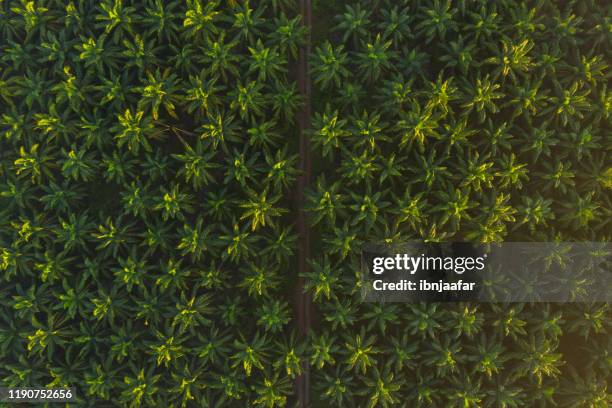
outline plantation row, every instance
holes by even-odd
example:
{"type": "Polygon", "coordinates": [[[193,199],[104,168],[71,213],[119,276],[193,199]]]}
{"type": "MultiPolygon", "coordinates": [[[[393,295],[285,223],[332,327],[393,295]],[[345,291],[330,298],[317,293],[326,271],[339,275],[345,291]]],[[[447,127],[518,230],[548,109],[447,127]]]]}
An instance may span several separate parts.
{"type": "Polygon", "coordinates": [[[609,241],[612,195],[609,74],[611,6],[592,1],[559,5],[554,2],[391,1],[315,2],[309,74],[313,82],[311,129],[307,131],[314,154],[312,181],[304,196],[314,245],[303,289],[311,294],[315,311],[309,335],[298,336],[295,296],[298,278],[297,183],[300,165],[297,118],[307,101],[298,93],[298,51],[307,38],[295,1],[41,1],[0,1],[0,273],[0,375],[3,387],[75,386],[82,406],[292,406],[297,402],[296,378],[309,367],[311,406],[606,406],[611,402],[606,380],[610,377],[610,310],[606,304],[580,305],[373,304],[359,300],[359,260],[361,243],[415,239],[434,241],[609,241]]]}
{"type": "Polygon", "coordinates": [[[319,391],[318,405],[504,407],[537,406],[608,407],[609,352],[610,311],[607,305],[370,304],[360,302],[359,249],[364,242],[398,243],[407,240],[496,242],[505,241],[610,241],[612,172],[610,121],[612,99],[608,90],[611,37],[608,30],[611,7],[595,2],[575,2],[564,7],[551,1],[527,2],[416,1],[412,2],[357,1],[319,9],[316,15],[332,17],[320,23],[333,31],[316,37],[310,70],[315,84],[311,140],[320,155],[315,184],[308,193],[308,207],[319,240],[306,286],[313,294],[318,322],[312,341],[313,387],[319,391]]]}
{"type": "Polygon", "coordinates": [[[292,390],[303,347],[291,333],[291,271],[295,247],[294,216],[288,213],[296,170],[294,117],[302,102],[288,73],[304,31],[291,8],[272,3],[223,5],[219,2],[88,2],[2,3],[0,30],[2,34],[2,195],[0,267],[3,271],[0,375],[5,386],[73,385],[84,405],[167,406],[216,406],[281,403],[292,390]]]}

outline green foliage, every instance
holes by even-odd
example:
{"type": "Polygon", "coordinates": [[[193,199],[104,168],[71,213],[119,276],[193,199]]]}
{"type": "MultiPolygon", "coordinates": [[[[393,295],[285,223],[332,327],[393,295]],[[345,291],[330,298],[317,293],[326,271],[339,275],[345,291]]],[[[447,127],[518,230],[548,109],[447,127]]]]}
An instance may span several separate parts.
{"type": "Polygon", "coordinates": [[[316,242],[305,284],[314,301],[318,324],[310,340],[313,350],[315,406],[455,406],[459,407],[580,406],[606,406],[610,404],[607,364],[595,364],[593,353],[605,354],[611,312],[606,305],[362,304],[359,277],[351,273],[360,267],[361,242],[399,242],[408,240],[497,242],[504,241],[608,241],[611,194],[608,181],[611,141],[608,107],[610,35],[602,37],[600,24],[609,24],[610,8],[602,2],[427,1],[360,1],[354,2],[319,2],[314,16],[328,15],[333,34],[316,35],[310,65],[314,85],[311,137],[317,163],[306,199],[309,219],[320,240],[316,242]]]}
{"type": "Polygon", "coordinates": [[[294,331],[290,277],[296,242],[292,216],[287,213],[298,174],[294,143],[297,133],[292,123],[303,103],[288,68],[295,66],[306,31],[292,1],[240,2],[200,1],[179,2],[110,0],[101,2],[0,1],[0,270],[4,284],[0,312],[0,375],[4,385],[73,386],[84,405],[157,406],[259,405],[268,407],[285,405],[304,357],[302,342],[281,342],[294,331]]]}
{"type": "Polygon", "coordinates": [[[306,56],[313,85],[308,135],[314,156],[312,182],[302,197],[296,197],[299,161],[298,125],[305,97],[297,80],[307,32],[294,0],[236,1],[86,0],[80,1],[0,0],[0,281],[0,378],[3,386],[76,387],[80,406],[293,406],[296,400],[295,380],[309,368],[312,406],[602,407],[610,405],[610,310],[606,304],[562,305],[388,304],[362,303],[357,275],[363,242],[438,241],[609,241],[612,197],[610,58],[610,7],[601,1],[369,0],[315,2],[312,51],[306,56]],[[297,276],[298,237],[293,223],[304,210],[314,238],[307,271],[297,276]],[[298,338],[294,293],[298,278],[313,301],[312,331],[298,338]]]}

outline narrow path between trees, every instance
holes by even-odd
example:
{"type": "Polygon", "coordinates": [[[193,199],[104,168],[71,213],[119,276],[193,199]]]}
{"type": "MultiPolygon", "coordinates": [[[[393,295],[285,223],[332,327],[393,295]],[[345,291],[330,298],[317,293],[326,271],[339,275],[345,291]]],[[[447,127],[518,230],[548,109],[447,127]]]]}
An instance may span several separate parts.
{"type": "MultiPolygon", "coordinates": [[[[308,58],[310,54],[311,38],[310,30],[312,26],[312,7],[311,0],[300,0],[300,11],[302,18],[302,22],[308,29],[304,45],[300,48],[297,78],[299,91],[305,100],[298,118],[299,130],[299,142],[300,166],[301,174],[298,180],[297,196],[298,210],[297,228],[299,236],[298,261],[298,274],[306,273],[308,266],[307,260],[310,256],[310,232],[304,209],[305,199],[305,189],[309,185],[311,176],[311,162],[309,138],[307,132],[310,125],[311,109],[311,86],[308,68],[308,58]]],[[[304,292],[304,278],[299,277],[298,282],[297,316],[298,330],[302,338],[308,334],[310,327],[310,319],[311,299],[310,294],[304,292]]],[[[297,395],[300,407],[305,408],[309,406],[309,369],[308,362],[303,362],[303,372],[296,380],[297,395]]]]}

